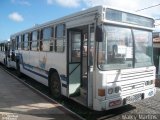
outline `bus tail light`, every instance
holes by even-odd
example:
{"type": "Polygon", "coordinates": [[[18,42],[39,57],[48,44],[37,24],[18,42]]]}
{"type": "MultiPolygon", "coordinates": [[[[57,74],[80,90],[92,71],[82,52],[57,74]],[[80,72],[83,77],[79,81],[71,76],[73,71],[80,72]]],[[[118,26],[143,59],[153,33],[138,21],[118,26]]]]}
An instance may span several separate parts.
{"type": "Polygon", "coordinates": [[[98,96],[102,96],[101,97],[105,96],[105,89],[98,89],[98,96]]]}
{"type": "Polygon", "coordinates": [[[121,100],[117,100],[109,102],[109,107],[113,107],[121,104],[121,100]]]}

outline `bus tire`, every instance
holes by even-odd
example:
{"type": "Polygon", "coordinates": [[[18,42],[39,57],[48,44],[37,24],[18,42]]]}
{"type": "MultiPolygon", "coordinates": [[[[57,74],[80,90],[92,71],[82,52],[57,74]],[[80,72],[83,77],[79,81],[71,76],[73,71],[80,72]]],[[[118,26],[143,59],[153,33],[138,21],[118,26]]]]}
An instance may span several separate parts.
{"type": "Polygon", "coordinates": [[[22,74],[20,70],[20,63],[18,62],[16,62],[16,72],[18,77],[22,77],[22,74]]]}
{"type": "Polygon", "coordinates": [[[61,85],[59,76],[57,72],[53,72],[52,74],[51,72],[50,81],[49,83],[51,84],[49,86],[51,95],[55,98],[60,98],[61,96],[61,85]]]}

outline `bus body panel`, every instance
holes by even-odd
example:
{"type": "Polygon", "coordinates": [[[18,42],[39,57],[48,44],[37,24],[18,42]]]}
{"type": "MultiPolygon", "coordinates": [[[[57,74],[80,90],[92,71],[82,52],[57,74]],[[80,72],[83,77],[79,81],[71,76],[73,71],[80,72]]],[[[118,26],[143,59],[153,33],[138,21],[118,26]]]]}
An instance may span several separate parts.
{"type": "MultiPolygon", "coordinates": [[[[104,110],[111,109],[112,109],[118,106],[127,105],[124,102],[127,97],[133,96],[138,94],[142,94],[141,98],[138,99],[145,99],[154,96],[156,93],[155,85],[153,83],[148,85],[147,86],[146,82],[155,82],[155,67],[153,66],[149,67],[147,67],[131,69],[122,70],[104,71],[99,71],[96,75],[97,79],[96,80],[96,98],[94,101],[94,109],[98,110],[102,111],[100,110],[106,109],[104,110]],[[110,107],[109,105],[111,101],[117,101],[115,100],[120,100],[121,104],[110,107]],[[102,96],[104,97],[98,95],[98,89],[101,88],[105,89],[105,96],[102,96]],[[115,94],[114,90],[117,86],[118,87],[120,88],[120,92],[116,93],[115,94]],[[108,93],[109,89],[112,89],[113,87],[113,93],[111,94],[108,93]],[[102,102],[104,104],[99,104],[102,102]]],[[[133,102],[135,101],[130,101],[133,102]]]]}

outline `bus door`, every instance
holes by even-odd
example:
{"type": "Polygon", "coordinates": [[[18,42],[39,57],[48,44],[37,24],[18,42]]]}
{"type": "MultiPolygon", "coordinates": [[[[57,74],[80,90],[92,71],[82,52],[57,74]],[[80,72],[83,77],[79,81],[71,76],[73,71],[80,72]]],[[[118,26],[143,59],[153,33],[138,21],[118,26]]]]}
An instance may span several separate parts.
{"type": "Polygon", "coordinates": [[[78,102],[83,104],[86,105],[88,104],[88,39],[88,26],[82,26],[80,27],[75,28],[77,29],[72,29],[68,30],[68,79],[69,93],[69,97],[73,99],[78,102]]]}
{"type": "Polygon", "coordinates": [[[81,82],[81,77],[82,61],[82,56],[81,58],[82,52],[82,45],[81,47],[82,41],[82,31],[78,30],[74,30],[73,28],[73,30],[69,30],[68,33],[68,76],[69,92],[69,96],[73,96],[74,94],[78,94],[81,82]]]}

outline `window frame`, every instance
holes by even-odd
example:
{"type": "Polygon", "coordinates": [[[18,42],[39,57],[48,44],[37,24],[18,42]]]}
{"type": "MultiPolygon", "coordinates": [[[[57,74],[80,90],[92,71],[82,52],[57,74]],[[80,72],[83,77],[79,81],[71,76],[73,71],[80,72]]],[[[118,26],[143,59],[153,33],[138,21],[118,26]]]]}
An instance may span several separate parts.
{"type": "Polygon", "coordinates": [[[57,24],[55,27],[55,52],[62,53],[65,51],[65,41],[64,43],[66,32],[66,27],[64,23],[60,23],[62,24],[57,24]],[[62,41],[62,45],[63,44],[61,49],[63,50],[57,50],[59,49],[57,48],[62,46],[58,46],[58,42],[59,42],[62,41]],[[60,37],[58,34],[58,33],[62,33],[60,37]]]}
{"type": "Polygon", "coordinates": [[[43,27],[45,28],[41,29],[41,35],[42,33],[41,37],[42,51],[49,52],[50,52],[50,45],[51,41],[53,38],[53,26],[46,26],[48,27],[43,27]],[[45,34],[46,34],[46,35],[45,36],[45,34]],[[47,37],[47,35],[48,35],[48,36],[47,37]]]}
{"type": "Polygon", "coordinates": [[[31,40],[32,44],[31,42],[31,47],[30,47],[32,51],[38,51],[39,49],[38,50],[39,44],[39,31],[37,30],[35,30],[31,32],[31,37],[30,35],[31,40]],[[34,33],[36,33],[35,37],[36,35],[36,39],[32,39],[34,38],[34,33]],[[36,44],[36,46],[33,46],[33,42],[37,43],[36,44]]]}
{"type": "MultiPolygon", "coordinates": [[[[152,32],[150,30],[140,29],[139,27],[139,29],[131,27],[127,27],[118,25],[119,26],[110,24],[104,24],[107,26],[116,27],[123,28],[127,28],[131,30],[132,35],[133,49],[133,64],[131,68],[126,68],[112,69],[104,69],[100,68],[98,61],[99,57],[99,45],[101,42],[98,43],[98,47],[97,48],[98,52],[97,57],[97,68],[102,71],[109,71],[114,70],[127,69],[138,68],[142,68],[140,67],[136,67],[135,64],[136,60],[135,62],[135,40],[134,36],[135,38],[133,30],[137,30],[147,32],[152,32]]],[[[153,66],[153,42],[152,43],[152,58],[151,63],[152,65],[149,66],[153,66]]],[[[104,36],[103,37],[104,39],[104,36]]]]}
{"type": "Polygon", "coordinates": [[[24,42],[23,40],[24,44],[24,50],[28,51],[29,49],[29,33],[25,33],[24,36],[24,42]],[[27,39],[27,40],[26,41],[26,39],[27,39]],[[25,45],[26,44],[28,45],[25,45]]]}

